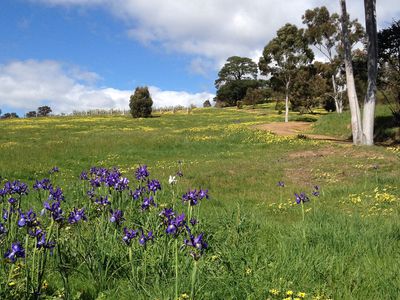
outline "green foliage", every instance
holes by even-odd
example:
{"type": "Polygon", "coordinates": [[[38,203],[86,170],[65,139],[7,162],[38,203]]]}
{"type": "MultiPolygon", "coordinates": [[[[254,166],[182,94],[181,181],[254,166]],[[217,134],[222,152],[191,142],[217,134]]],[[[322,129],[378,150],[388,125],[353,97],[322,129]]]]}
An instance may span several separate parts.
{"type": "Polygon", "coordinates": [[[257,64],[250,59],[246,57],[233,56],[228,58],[226,63],[221,69],[218,74],[218,79],[214,82],[217,89],[226,84],[232,81],[245,80],[256,80],[258,71],[257,64]]]}
{"type": "Polygon", "coordinates": [[[37,114],[37,116],[41,117],[45,117],[49,115],[52,111],[52,109],[48,106],[40,106],[42,107],[38,107],[37,114]]]}
{"type": "Polygon", "coordinates": [[[214,101],[224,102],[229,106],[235,106],[237,101],[241,100],[245,97],[246,93],[249,88],[256,88],[260,86],[261,82],[257,80],[257,64],[253,62],[250,58],[244,57],[233,56],[227,59],[227,63],[223,66],[218,74],[218,78],[215,82],[215,84],[217,91],[214,101]]]}
{"type": "Polygon", "coordinates": [[[18,113],[12,112],[10,113],[6,113],[1,116],[1,119],[7,119],[18,118],[20,117],[16,114],[18,113]]]}
{"type": "Polygon", "coordinates": [[[256,104],[258,104],[265,103],[270,96],[271,96],[271,92],[270,89],[263,87],[262,87],[254,89],[255,88],[249,88],[247,89],[245,97],[243,99],[243,103],[247,105],[252,105],[254,109],[256,104]]]}
{"type": "Polygon", "coordinates": [[[37,115],[36,111],[28,111],[30,112],[26,113],[26,117],[28,118],[37,117],[37,115]]]}
{"type": "Polygon", "coordinates": [[[246,95],[248,89],[251,88],[256,89],[260,86],[260,82],[256,80],[243,79],[241,80],[236,80],[230,81],[221,86],[217,91],[215,101],[221,101],[225,102],[229,106],[235,106],[237,101],[242,100],[246,95]]]}
{"type": "Polygon", "coordinates": [[[243,101],[238,100],[236,103],[236,105],[238,109],[242,109],[243,107],[243,101]]]}
{"type": "Polygon", "coordinates": [[[146,118],[151,116],[152,110],[152,106],[153,102],[149,91],[147,87],[137,87],[133,95],[131,95],[130,99],[130,103],[129,103],[131,115],[135,118],[142,118],[140,117],[146,118]]]}
{"type": "Polygon", "coordinates": [[[382,30],[378,34],[378,47],[379,69],[378,86],[384,94],[386,101],[389,103],[391,111],[397,125],[400,125],[400,38],[399,40],[400,32],[400,20],[394,21],[391,26],[382,30]]]}

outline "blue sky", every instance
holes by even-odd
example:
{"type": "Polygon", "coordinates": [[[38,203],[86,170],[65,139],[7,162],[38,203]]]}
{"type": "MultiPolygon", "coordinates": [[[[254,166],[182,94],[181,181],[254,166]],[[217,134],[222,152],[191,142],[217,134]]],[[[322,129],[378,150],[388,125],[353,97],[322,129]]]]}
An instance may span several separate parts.
{"type": "MultiPolygon", "coordinates": [[[[326,4],[331,11],[338,10],[338,1],[317,1],[295,0],[286,1],[264,0],[239,1],[235,0],[167,0],[1,0],[0,9],[0,108],[3,112],[16,111],[21,115],[44,104],[50,105],[56,113],[97,108],[127,108],[130,93],[136,86],[149,85],[156,106],[200,104],[205,100],[212,98],[215,92],[214,85],[218,70],[229,56],[236,55],[249,56],[257,62],[262,49],[284,23],[289,22],[301,25],[301,16],[306,9],[326,4]]],[[[379,25],[384,27],[400,15],[399,7],[393,5],[393,1],[386,0],[378,3],[377,13],[379,25]]],[[[363,24],[363,1],[348,1],[348,6],[351,16],[358,17],[363,24]]]]}

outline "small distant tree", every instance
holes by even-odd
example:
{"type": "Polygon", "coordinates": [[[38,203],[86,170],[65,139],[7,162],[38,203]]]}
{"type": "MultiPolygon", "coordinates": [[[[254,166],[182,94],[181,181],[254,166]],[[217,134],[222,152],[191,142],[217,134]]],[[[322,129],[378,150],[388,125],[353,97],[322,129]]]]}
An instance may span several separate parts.
{"type": "Polygon", "coordinates": [[[36,111],[28,111],[30,112],[26,113],[26,117],[28,118],[37,117],[37,115],[36,111]]]}
{"type": "Polygon", "coordinates": [[[203,106],[204,108],[209,107],[211,107],[211,102],[207,99],[203,104],[203,106]]]}
{"type": "Polygon", "coordinates": [[[131,113],[134,118],[138,118],[142,117],[146,118],[151,116],[153,102],[149,92],[148,87],[137,87],[133,95],[131,95],[130,100],[130,105],[129,103],[131,113]]]}
{"type": "Polygon", "coordinates": [[[16,114],[18,113],[13,112],[11,113],[6,113],[0,117],[2,118],[0,119],[9,119],[14,118],[18,118],[20,117],[16,114]]]}
{"type": "Polygon", "coordinates": [[[52,111],[52,109],[48,106],[40,106],[42,107],[38,107],[37,114],[37,116],[41,117],[45,117],[49,115],[52,111]]]}

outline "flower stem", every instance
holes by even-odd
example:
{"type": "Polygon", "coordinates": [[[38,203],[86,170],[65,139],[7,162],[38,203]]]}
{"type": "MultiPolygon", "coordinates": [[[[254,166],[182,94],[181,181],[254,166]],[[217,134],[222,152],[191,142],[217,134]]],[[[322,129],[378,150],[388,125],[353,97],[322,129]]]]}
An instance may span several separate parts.
{"type": "Polygon", "coordinates": [[[179,295],[178,288],[178,282],[179,284],[178,277],[178,241],[176,237],[175,242],[175,299],[178,299],[178,293],[179,295]]]}
{"type": "Polygon", "coordinates": [[[191,284],[191,299],[194,299],[196,278],[197,272],[197,261],[194,260],[194,266],[192,271],[191,284]]]}

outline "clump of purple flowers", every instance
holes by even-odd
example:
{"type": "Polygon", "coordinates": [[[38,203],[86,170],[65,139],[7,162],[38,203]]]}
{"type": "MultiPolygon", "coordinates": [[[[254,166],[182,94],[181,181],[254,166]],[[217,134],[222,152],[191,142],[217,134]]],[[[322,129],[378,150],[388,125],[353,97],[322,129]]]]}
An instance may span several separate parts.
{"type": "Polygon", "coordinates": [[[182,197],[182,199],[183,203],[188,202],[190,206],[194,206],[198,204],[200,200],[204,199],[209,199],[208,190],[203,190],[201,189],[197,191],[196,189],[194,190],[190,190],[185,194],[182,197]]]}
{"type": "Polygon", "coordinates": [[[303,192],[302,192],[299,194],[295,193],[295,200],[297,204],[305,203],[306,202],[310,201],[309,197],[303,192]]]}
{"type": "Polygon", "coordinates": [[[5,183],[3,189],[0,190],[0,194],[1,196],[10,195],[10,196],[16,194],[21,196],[23,195],[27,195],[29,192],[28,185],[18,180],[16,180],[12,182],[8,181],[5,183]]]}
{"type": "Polygon", "coordinates": [[[142,181],[146,180],[149,176],[149,171],[148,173],[147,166],[145,165],[141,166],[139,166],[135,172],[135,176],[137,180],[142,181]]]}

